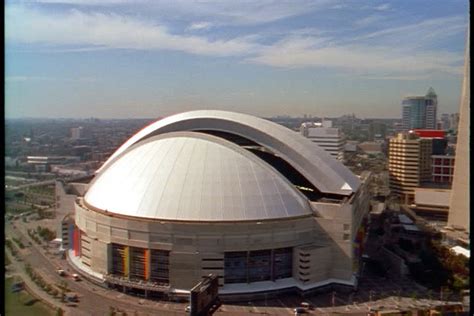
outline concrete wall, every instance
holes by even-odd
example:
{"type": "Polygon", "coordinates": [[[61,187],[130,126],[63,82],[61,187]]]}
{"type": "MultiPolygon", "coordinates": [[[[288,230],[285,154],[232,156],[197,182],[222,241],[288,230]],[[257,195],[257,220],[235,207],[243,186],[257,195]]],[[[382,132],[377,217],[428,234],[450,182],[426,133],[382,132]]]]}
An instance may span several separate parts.
{"type": "MultiPolygon", "coordinates": [[[[224,261],[208,261],[204,259],[223,258],[225,251],[246,251],[292,247],[307,245],[317,245],[322,248],[317,250],[312,265],[313,281],[320,281],[328,277],[348,280],[352,276],[351,265],[351,239],[344,240],[344,223],[351,228],[351,206],[325,208],[327,218],[310,216],[302,218],[264,222],[221,223],[217,224],[186,222],[165,222],[110,216],[90,210],[76,203],[76,224],[91,240],[92,245],[91,260],[91,269],[104,274],[110,271],[110,255],[107,244],[114,243],[150,249],[170,250],[170,283],[173,288],[188,289],[199,281],[202,276],[212,273],[222,276],[224,261]]],[[[223,277],[218,282],[223,285],[223,277]]],[[[350,235],[350,228],[346,231],[350,235]]]]}

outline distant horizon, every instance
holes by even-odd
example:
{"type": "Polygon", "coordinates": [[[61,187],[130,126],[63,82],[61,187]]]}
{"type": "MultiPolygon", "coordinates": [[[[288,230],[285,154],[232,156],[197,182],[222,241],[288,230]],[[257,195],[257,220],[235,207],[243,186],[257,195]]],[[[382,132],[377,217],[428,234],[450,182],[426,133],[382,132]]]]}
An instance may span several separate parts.
{"type": "MultiPolygon", "coordinates": [[[[148,117],[130,117],[126,118],[114,117],[59,117],[26,117],[28,116],[20,117],[5,117],[5,120],[92,120],[96,119],[101,120],[144,120],[164,118],[175,114],[171,114],[166,116],[148,117]]],[[[330,119],[336,119],[345,116],[350,116],[354,114],[357,119],[371,119],[378,120],[376,119],[385,120],[401,120],[401,117],[361,117],[354,113],[347,113],[339,116],[320,116],[312,115],[307,118],[330,119]]],[[[285,115],[263,116],[256,116],[265,119],[286,118],[299,118],[304,119],[304,114],[299,116],[295,115],[285,115]]],[[[449,114],[455,114],[453,113],[446,113],[449,114]]]]}
{"type": "Polygon", "coordinates": [[[359,117],[401,118],[401,102],[406,95],[424,95],[432,86],[438,96],[438,113],[455,113],[459,111],[466,36],[469,23],[469,2],[465,0],[440,1],[420,0],[377,1],[359,0],[303,0],[298,2],[274,0],[240,2],[211,0],[205,1],[160,1],[142,0],[138,3],[128,0],[93,1],[87,0],[6,0],[5,5],[5,117],[90,117],[90,112],[98,117],[127,118],[152,117],[157,113],[166,116],[174,113],[200,109],[232,110],[262,117],[289,115],[305,115],[335,117],[348,113],[358,113],[359,117]]]}

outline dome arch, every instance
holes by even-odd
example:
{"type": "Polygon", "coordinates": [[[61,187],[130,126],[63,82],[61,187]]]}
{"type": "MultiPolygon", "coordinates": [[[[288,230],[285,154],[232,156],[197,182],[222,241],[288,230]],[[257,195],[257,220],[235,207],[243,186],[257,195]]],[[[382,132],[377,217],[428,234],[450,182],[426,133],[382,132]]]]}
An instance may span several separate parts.
{"type": "Polygon", "coordinates": [[[155,135],[179,131],[192,131],[209,130],[222,131],[244,137],[262,145],[281,157],[307,178],[320,192],[348,196],[357,191],[360,185],[360,180],[346,167],[340,162],[334,159],[321,148],[309,140],[285,127],[267,120],[241,113],[213,110],[197,110],[173,115],[157,121],[144,128],[129,139],[110,157],[98,171],[99,172],[117,156],[133,145],[155,135]]]}

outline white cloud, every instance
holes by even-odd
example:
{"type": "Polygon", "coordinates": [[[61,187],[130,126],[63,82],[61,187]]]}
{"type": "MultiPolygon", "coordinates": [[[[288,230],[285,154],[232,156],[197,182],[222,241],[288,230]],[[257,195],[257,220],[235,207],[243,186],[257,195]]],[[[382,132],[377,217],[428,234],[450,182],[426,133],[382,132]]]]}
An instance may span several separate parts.
{"type": "Polygon", "coordinates": [[[208,22],[195,22],[197,23],[192,23],[188,28],[188,30],[193,30],[191,31],[198,30],[203,30],[208,29],[212,27],[212,23],[208,22]]]}
{"type": "Polygon", "coordinates": [[[259,55],[255,57],[248,58],[246,61],[278,67],[298,68],[307,67],[334,68],[354,72],[359,75],[373,75],[387,72],[401,76],[406,74],[419,76],[428,72],[439,72],[458,75],[463,71],[460,65],[462,61],[462,55],[438,52],[430,52],[407,54],[397,51],[390,47],[377,47],[370,45],[365,46],[361,44],[353,45],[339,45],[335,43],[329,44],[310,37],[291,37],[280,41],[269,47],[263,49],[259,55]]]}
{"type": "Polygon", "coordinates": [[[144,0],[140,1],[141,0],[133,0],[135,1],[127,0],[23,0],[25,1],[20,1],[20,3],[27,3],[50,4],[62,4],[81,5],[94,6],[99,5],[103,6],[106,5],[127,4],[131,4],[134,2],[145,2],[144,0]]]}
{"type": "Polygon", "coordinates": [[[360,27],[366,27],[372,25],[377,22],[384,20],[386,17],[382,15],[378,14],[374,14],[360,19],[355,21],[354,24],[355,26],[360,27]]]}
{"type": "Polygon", "coordinates": [[[382,4],[375,7],[375,10],[381,11],[385,11],[390,9],[391,8],[390,4],[386,3],[384,4],[382,4]]]}
{"type": "Polygon", "coordinates": [[[33,81],[60,81],[65,82],[63,81],[80,82],[96,82],[97,78],[88,77],[66,78],[62,78],[46,76],[6,76],[5,78],[5,82],[8,83],[22,82],[33,81]]]}
{"type": "Polygon", "coordinates": [[[456,34],[465,30],[467,25],[464,17],[460,16],[452,16],[447,17],[428,19],[420,22],[387,28],[357,37],[356,40],[371,39],[384,40],[392,42],[396,41],[400,41],[403,43],[410,43],[414,41],[423,42],[430,38],[430,40],[444,38],[456,34]]]}
{"type": "Polygon", "coordinates": [[[5,78],[5,82],[8,83],[20,82],[33,81],[51,81],[55,79],[50,77],[32,76],[8,76],[6,77],[5,78]]]}
{"type": "Polygon", "coordinates": [[[133,6],[135,10],[145,10],[155,16],[172,16],[189,17],[191,21],[197,17],[208,19],[212,19],[215,24],[224,25],[254,25],[267,23],[308,13],[321,8],[326,8],[328,4],[338,3],[334,0],[301,0],[297,1],[283,0],[261,0],[257,1],[249,0],[241,0],[237,1],[225,0],[154,0],[27,0],[23,3],[58,4],[64,4],[84,6],[108,6],[110,7],[118,5],[127,6],[133,6]],[[140,7],[135,6],[139,1],[140,7]]]}
{"type": "MultiPolygon", "coordinates": [[[[465,30],[466,24],[462,17],[454,17],[438,18],[401,26],[387,28],[341,41],[331,38],[322,30],[311,28],[287,31],[287,36],[275,42],[263,45],[259,43],[262,39],[258,34],[237,37],[229,39],[210,40],[204,36],[195,36],[171,33],[165,26],[147,20],[111,13],[86,12],[75,10],[59,13],[48,13],[23,6],[6,6],[6,45],[13,42],[46,44],[43,48],[56,50],[61,52],[72,51],[111,49],[168,50],[180,51],[192,54],[214,56],[242,56],[248,62],[278,67],[296,68],[309,67],[329,68],[348,71],[360,76],[385,77],[399,78],[406,77],[423,76],[434,73],[452,74],[456,75],[461,74],[463,55],[439,50],[429,51],[422,46],[428,42],[439,43],[442,39],[465,30]]],[[[190,25],[189,29],[198,30],[215,25],[205,20],[190,25]]]]}
{"type": "Polygon", "coordinates": [[[47,14],[43,12],[20,6],[8,6],[6,10],[5,37],[7,41],[27,43],[37,43],[53,45],[75,45],[106,48],[142,49],[155,50],[176,50],[194,54],[218,56],[243,55],[253,52],[258,45],[246,37],[239,37],[227,40],[217,40],[211,41],[204,37],[171,34],[165,27],[130,17],[116,14],[94,13],[87,13],[77,10],[71,10],[66,13],[47,14]]]}
{"type": "MultiPolygon", "coordinates": [[[[237,1],[227,0],[209,0],[201,1],[176,0],[172,1],[156,1],[159,11],[165,12],[181,16],[198,17],[211,21],[215,24],[222,25],[256,25],[268,23],[309,13],[317,10],[327,8],[328,4],[333,4],[335,0],[302,0],[298,1],[284,0],[261,0],[257,1],[251,0],[241,0],[237,1]]],[[[149,4],[153,7],[153,1],[149,4]]]]}

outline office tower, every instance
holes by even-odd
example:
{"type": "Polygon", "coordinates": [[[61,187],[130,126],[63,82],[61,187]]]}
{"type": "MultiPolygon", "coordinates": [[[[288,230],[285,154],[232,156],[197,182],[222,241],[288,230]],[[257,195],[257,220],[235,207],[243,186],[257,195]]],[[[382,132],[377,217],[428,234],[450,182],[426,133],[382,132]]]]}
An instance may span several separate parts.
{"type": "Polygon", "coordinates": [[[387,126],[385,123],[381,122],[376,122],[372,121],[374,122],[369,123],[369,140],[371,141],[380,140],[384,140],[387,134],[387,126]]]}
{"type": "Polygon", "coordinates": [[[450,115],[446,113],[443,113],[440,120],[442,125],[442,129],[444,130],[448,130],[450,127],[450,115]]]}
{"type": "Polygon", "coordinates": [[[450,129],[455,132],[457,132],[460,117],[459,113],[454,113],[450,115],[449,120],[449,129],[450,129]]]}
{"type": "Polygon", "coordinates": [[[437,117],[437,96],[433,88],[430,88],[425,96],[410,96],[405,98],[402,102],[402,122],[403,130],[420,129],[436,129],[437,117]]]}
{"type": "Polygon", "coordinates": [[[73,140],[77,140],[81,138],[82,136],[82,127],[78,127],[74,128],[71,128],[71,139],[73,140]]]}
{"type": "Polygon", "coordinates": [[[389,174],[390,188],[392,192],[400,196],[402,203],[407,204],[412,204],[414,197],[414,189],[419,186],[424,182],[430,181],[432,176],[431,165],[432,141],[430,138],[421,138],[413,132],[400,133],[395,137],[391,138],[389,142],[389,174]]]}
{"type": "Polygon", "coordinates": [[[448,225],[460,227],[469,232],[469,214],[470,200],[469,193],[469,177],[470,169],[469,162],[470,158],[469,153],[469,146],[470,110],[469,106],[470,100],[470,68],[469,45],[469,29],[468,27],[464,70],[464,74],[461,99],[457,140],[452,191],[448,220],[448,225]]]}
{"type": "Polygon", "coordinates": [[[442,130],[428,130],[416,129],[412,131],[419,137],[422,138],[432,139],[432,155],[445,155],[446,153],[448,142],[445,132],[442,130]]]}
{"type": "Polygon", "coordinates": [[[308,138],[319,146],[327,151],[330,155],[339,160],[343,160],[343,154],[344,150],[345,140],[339,128],[332,127],[332,121],[325,120],[321,123],[306,122],[301,125],[300,129],[300,133],[304,136],[308,138]]]}

